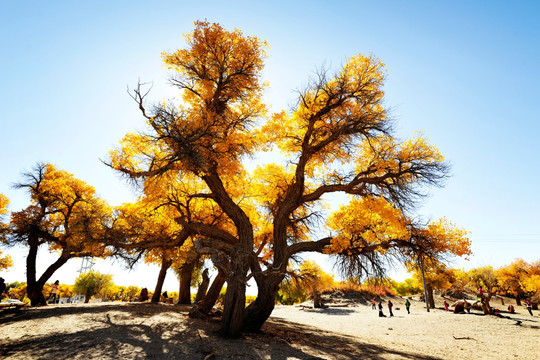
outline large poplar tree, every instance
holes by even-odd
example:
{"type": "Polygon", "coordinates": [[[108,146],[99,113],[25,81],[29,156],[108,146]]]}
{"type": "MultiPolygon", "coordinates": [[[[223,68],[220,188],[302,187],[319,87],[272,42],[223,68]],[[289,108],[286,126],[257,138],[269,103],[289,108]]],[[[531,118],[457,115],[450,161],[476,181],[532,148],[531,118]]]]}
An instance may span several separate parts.
{"type": "MultiPolygon", "coordinates": [[[[183,180],[188,177],[198,184],[197,190],[183,196],[190,203],[175,220],[194,237],[201,251],[214,252],[214,258],[227,283],[221,331],[224,336],[239,336],[243,330],[259,330],[274,308],[275,296],[286,273],[289,260],[303,253],[316,252],[342,256],[342,265],[357,271],[381,270],[381,257],[388,255],[412,256],[417,252],[433,253],[448,251],[443,245],[430,252],[429,235],[419,242],[412,222],[402,210],[412,209],[417,199],[425,194],[424,185],[441,186],[449,170],[441,154],[421,135],[403,142],[392,136],[392,124],[383,103],[384,64],[373,56],[356,55],[348,59],[340,70],[333,74],[322,71],[300,92],[294,110],[268,114],[262,99],[264,85],[261,79],[266,43],[254,37],[244,35],[240,30],[228,31],[218,24],[196,21],[194,31],[186,36],[186,47],[175,52],[162,54],[165,65],[172,71],[171,84],[179,90],[180,101],[149,105],[141,84],[134,91],[133,96],[149,126],[146,133],[126,135],[119,147],[110,153],[109,165],[133,179],[144,179],[145,185],[166,177],[183,180]],[[261,165],[249,173],[245,166],[250,156],[266,151],[280,151],[281,161],[261,165]],[[348,202],[329,217],[324,209],[335,193],[349,194],[348,202]],[[253,277],[259,290],[256,300],[245,308],[246,282],[253,277]],[[194,213],[207,211],[209,207],[219,209],[225,219],[217,222],[194,213]],[[325,236],[321,227],[325,218],[328,232],[325,236]]],[[[459,235],[449,241],[463,241],[463,233],[453,233],[450,228],[440,227],[437,237],[459,235]]],[[[163,196],[163,204],[171,204],[171,196],[163,196]]]]}

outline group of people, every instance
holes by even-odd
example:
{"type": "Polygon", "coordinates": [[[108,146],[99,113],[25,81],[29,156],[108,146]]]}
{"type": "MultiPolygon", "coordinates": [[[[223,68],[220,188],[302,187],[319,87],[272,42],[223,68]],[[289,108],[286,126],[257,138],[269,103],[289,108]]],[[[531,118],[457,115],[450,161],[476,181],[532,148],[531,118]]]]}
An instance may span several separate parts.
{"type": "MultiPolygon", "coordinates": [[[[377,302],[376,298],[371,298],[372,308],[374,310],[378,308],[379,312],[379,317],[386,317],[383,311],[383,301],[380,299],[377,307],[377,302]]],[[[527,310],[531,316],[534,316],[532,312],[532,302],[527,300],[524,302],[527,310]]],[[[460,304],[461,306],[461,311],[466,310],[469,314],[471,306],[465,299],[464,304],[460,304]]],[[[387,305],[390,317],[393,317],[393,303],[389,299],[387,305]]],[[[410,314],[410,308],[411,304],[409,300],[410,299],[406,299],[405,304],[406,309],[408,314],[410,314]]],[[[508,312],[515,315],[515,308],[511,303],[508,307],[508,312]]],[[[445,300],[444,300],[443,304],[446,311],[450,311],[449,307],[449,303],[445,300]]],[[[495,309],[494,313],[499,312],[501,310],[495,309]]],[[[456,309],[458,307],[456,304],[456,309]]]]}
{"type": "MultiPolygon", "coordinates": [[[[387,306],[389,311],[389,316],[391,317],[395,316],[393,314],[393,304],[391,300],[388,300],[387,306]]],[[[386,316],[383,311],[382,299],[381,301],[380,299],[378,305],[379,313],[379,317],[386,317],[386,316]]],[[[410,314],[410,308],[411,304],[409,300],[410,299],[406,299],[405,306],[408,314],[410,314]]],[[[375,298],[372,298],[371,303],[372,301],[372,309],[376,309],[377,307],[375,298]]]]}

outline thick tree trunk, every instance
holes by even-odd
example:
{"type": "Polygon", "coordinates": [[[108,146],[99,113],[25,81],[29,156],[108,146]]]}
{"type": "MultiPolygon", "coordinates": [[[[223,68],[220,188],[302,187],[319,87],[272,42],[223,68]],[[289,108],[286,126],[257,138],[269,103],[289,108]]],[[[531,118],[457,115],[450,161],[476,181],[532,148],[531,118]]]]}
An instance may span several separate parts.
{"type": "Polygon", "coordinates": [[[279,289],[279,285],[283,279],[283,275],[275,275],[271,277],[269,276],[264,277],[263,280],[257,281],[258,293],[256,300],[247,307],[244,316],[244,326],[247,331],[259,331],[271,314],[274,308],[275,304],[276,295],[279,289]]]}
{"type": "Polygon", "coordinates": [[[195,298],[195,302],[196,304],[203,299],[207,292],[210,280],[208,274],[208,269],[205,269],[202,274],[202,281],[199,285],[197,293],[195,298]]]}
{"type": "Polygon", "coordinates": [[[494,315],[491,310],[490,301],[492,297],[491,293],[488,293],[483,299],[482,308],[484,312],[484,314],[488,315],[490,314],[494,315]]]}
{"type": "Polygon", "coordinates": [[[245,293],[246,285],[244,273],[240,271],[235,273],[235,275],[229,277],[227,284],[227,290],[225,295],[223,315],[220,330],[220,334],[225,337],[236,338],[240,337],[243,329],[243,322],[245,306],[245,293]]]}
{"type": "Polygon", "coordinates": [[[195,306],[190,310],[189,315],[190,317],[205,316],[209,314],[216,302],[219,297],[222,288],[226,281],[226,278],[221,270],[217,275],[205,296],[201,300],[197,302],[195,306]]]}
{"type": "Polygon", "coordinates": [[[213,167],[211,172],[205,173],[202,177],[214,195],[214,199],[225,213],[231,218],[236,228],[238,242],[235,245],[235,251],[230,254],[231,260],[230,266],[231,274],[227,274],[227,291],[225,296],[223,316],[220,330],[221,336],[232,337],[237,337],[241,336],[245,305],[245,292],[247,279],[247,275],[251,261],[256,261],[253,257],[253,228],[250,219],[241,207],[233,201],[226,189],[217,172],[213,167]]]}
{"type": "Polygon", "coordinates": [[[191,294],[190,290],[193,268],[194,270],[195,263],[185,263],[182,267],[180,271],[180,278],[179,297],[178,304],[191,304],[191,294]]]}
{"type": "Polygon", "coordinates": [[[85,300],[84,303],[89,303],[90,298],[94,295],[90,292],[86,292],[85,296],[85,300]]]}
{"type": "Polygon", "coordinates": [[[166,275],[167,271],[170,267],[171,263],[167,257],[163,256],[160,271],[158,277],[157,282],[154,293],[151,300],[152,303],[156,303],[160,302],[161,292],[166,275]]]}
{"type": "Polygon", "coordinates": [[[428,283],[427,282],[426,287],[427,292],[428,300],[427,298],[429,306],[434,309],[435,307],[434,297],[433,294],[433,290],[432,286],[428,283]]]}
{"type": "Polygon", "coordinates": [[[37,239],[29,239],[29,252],[26,260],[27,272],[27,290],[26,288],[27,295],[31,302],[31,306],[38,306],[47,305],[46,300],[42,292],[44,284],[38,284],[36,277],[36,260],[37,256],[38,244],[37,239]]]}
{"type": "Polygon", "coordinates": [[[31,302],[31,306],[40,306],[47,305],[47,303],[45,297],[42,292],[43,290],[43,286],[39,286],[36,282],[32,283],[27,283],[27,296],[30,300],[31,302]]]}
{"type": "Polygon", "coordinates": [[[43,293],[43,287],[47,281],[54,273],[57,270],[69,260],[69,257],[65,256],[64,253],[52,264],[50,265],[38,280],[36,280],[36,262],[39,243],[37,238],[29,240],[29,253],[26,261],[27,265],[27,295],[31,302],[31,306],[40,306],[47,305],[46,299],[43,293]]]}
{"type": "Polygon", "coordinates": [[[321,294],[320,294],[318,290],[315,290],[313,294],[313,298],[314,308],[323,308],[324,306],[322,302],[321,294]]]}
{"type": "Polygon", "coordinates": [[[516,304],[519,306],[523,305],[521,303],[521,297],[518,293],[518,295],[516,295],[516,304]]]}

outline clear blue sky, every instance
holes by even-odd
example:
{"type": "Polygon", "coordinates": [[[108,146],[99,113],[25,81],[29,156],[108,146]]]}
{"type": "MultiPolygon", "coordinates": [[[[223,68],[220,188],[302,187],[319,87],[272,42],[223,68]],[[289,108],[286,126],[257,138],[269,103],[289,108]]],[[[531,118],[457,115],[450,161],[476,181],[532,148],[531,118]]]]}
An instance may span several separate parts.
{"type": "MultiPolygon", "coordinates": [[[[140,80],[154,83],[152,98],[158,100],[171,94],[166,85],[167,73],[161,64],[160,51],[173,51],[183,46],[182,34],[192,30],[194,20],[206,19],[266,40],[271,44],[264,77],[271,83],[265,97],[276,111],[294,102],[294,90],[302,87],[316,68],[324,64],[336,68],[348,57],[358,53],[375,54],[387,65],[386,102],[397,122],[398,137],[407,138],[420,129],[439,147],[453,167],[452,176],[444,189],[433,189],[433,197],[417,211],[425,218],[434,219],[445,216],[471,232],[474,255],[468,263],[459,261],[456,265],[468,268],[486,265],[501,266],[519,257],[531,262],[540,258],[540,196],[536,186],[540,175],[540,125],[537,107],[540,99],[540,7],[535,1],[458,1],[446,2],[424,1],[182,1],[12,2],[2,4],[3,20],[0,24],[0,99],[1,105],[0,136],[3,152],[0,162],[0,191],[11,199],[11,211],[28,206],[28,195],[10,185],[20,179],[21,171],[30,169],[38,162],[50,162],[94,186],[100,195],[114,205],[130,200],[132,195],[128,185],[100,162],[126,132],[144,128],[144,123],[125,89],[140,80]]],[[[17,265],[1,275],[8,281],[24,280],[24,250],[12,250],[17,265]]],[[[80,260],[73,260],[52,277],[68,283],[73,283],[80,260]]],[[[141,275],[119,272],[116,266],[102,264],[99,270],[116,272],[114,281],[124,284],[141,275]]],[[[149,284],[133,283],[153,288],[159,270],[151,267],[149,284]]],[[[178,286],[170,273],[166,287],[172,291],[178,286]]]]}

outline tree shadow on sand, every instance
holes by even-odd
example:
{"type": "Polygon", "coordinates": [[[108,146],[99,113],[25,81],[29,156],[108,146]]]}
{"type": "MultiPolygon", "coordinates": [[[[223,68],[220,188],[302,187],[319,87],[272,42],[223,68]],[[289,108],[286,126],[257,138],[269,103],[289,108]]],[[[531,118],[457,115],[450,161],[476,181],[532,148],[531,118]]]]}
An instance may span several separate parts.
{"type": "Polygon", "coordinates": [[[268,359],[275,360],[298,359],[357,359],[361,358],[376,359],[408,359],[439,360],[439,358],[419,354],[393,350],[385,347],[362,342],[356,338],[278,319],[270,319],[259,333],[249,333],[239,339],[226,339],[218,336],[219,321],[212,319],[192,319],[188,317],[186,308],[151,306],[137,305],[139,306],[105,306],[81,308],[66,308],[51,312],[47,309],[12,318],[12,323],[22,320],[29,320],[28,316],[34,316],[41,322],[40,326],[51,325],[51,332],[40,336],[28,333],[11,342],[0,340],[0,358],[63,359],[87,359],[91,358],[108,359],[206,359],[268,359]],[[65,320],[64,316],[80,314],[90,314],[81,330],[69,332],[55,331],[54,324],[65,320]]]}
{"type": "MultiPolygon", "coordinates": [[[[135,315],[140,314],[142,309],[147,314],[164,312],[163,311],[168,308],[172,309],[176,308],[170,305],[147,303],[102,303],[100,304],[88,304],[66,305],[51,305],[39,307],[33,307],[21,309],[7,309],[0,312],[0,325],[6,325],[12,323],[30,319],[36,320],[41,319],[53,318],[57,316],[59,312],[63,315],[75,315],[101,313],[109,311],[121,311],[135,315]]],[[[179,310],[187,308],[185,306],[175,306],[179,310]]]]}
{"type": "Polygon", "coordinates": [[[353,309],[348,308],[344,307],[327,307],[323,308],[302,308],[301,310],[305,312],[319,313],[323,314],[334,315],[350,315],[350,314],[355,312],[355,310],[353,309]]]}

